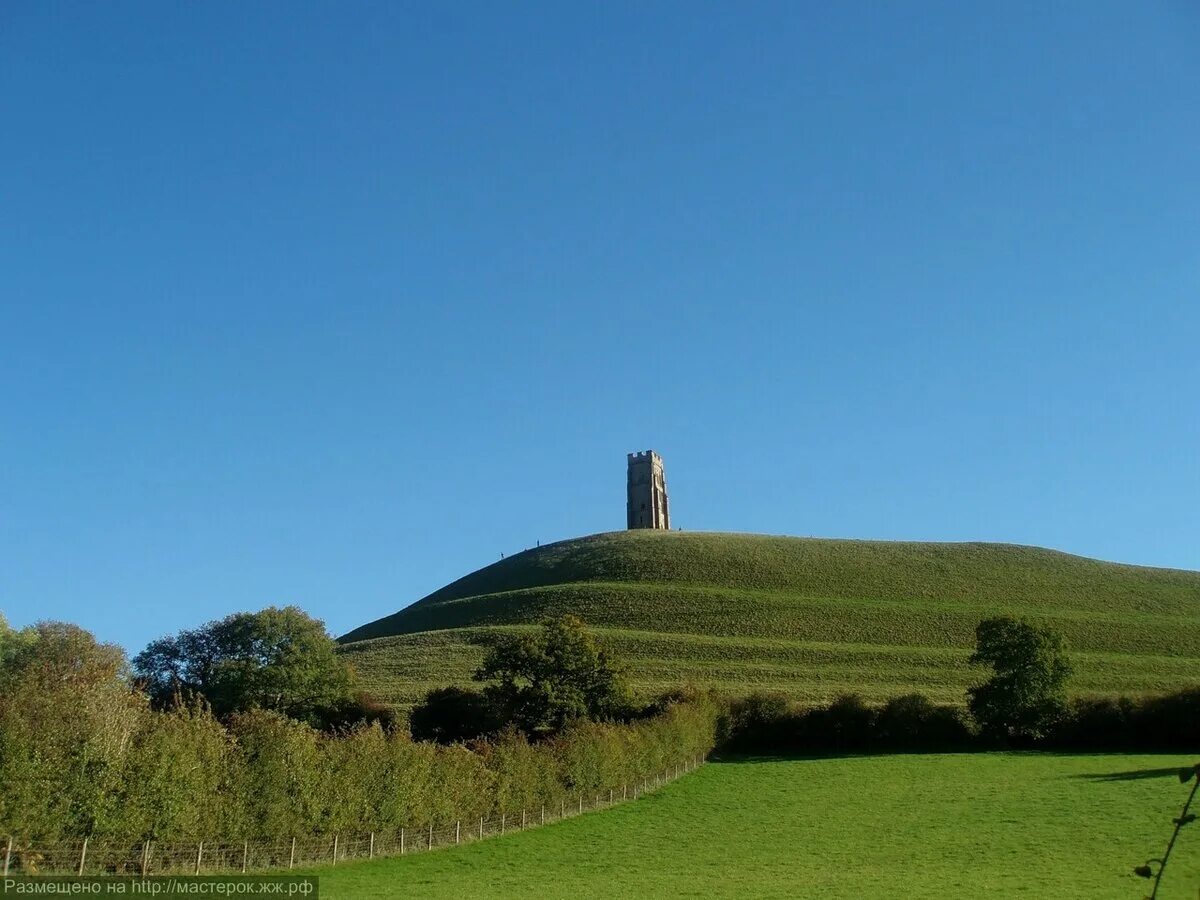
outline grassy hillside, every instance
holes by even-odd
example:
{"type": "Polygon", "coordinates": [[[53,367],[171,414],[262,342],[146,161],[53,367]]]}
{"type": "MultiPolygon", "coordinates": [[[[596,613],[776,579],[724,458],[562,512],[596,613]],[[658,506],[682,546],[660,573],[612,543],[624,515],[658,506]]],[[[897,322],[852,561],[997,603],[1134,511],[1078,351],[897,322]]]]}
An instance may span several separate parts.
{"type": "MultiPolygon", "coordinates": [[[[1174,776],[1178,768],[1195,762],[1191,757],[1033,754],[931,755],[712,763],[653,794],[615,808],[501,838],[437,852],[315,869],[323,894],[349,900],[403,896],[460,898],[489,897],[689,897],[954,898],[969,897],[1136,898],[1149,889],[1131,870],[1148,857],[1159,856],[1187,790],[1174,776]]],[[[1200,835],[1184,829],[1158,896],[1162,898],[1195,898],[1200,878],[1200,835]]]]}
{"type": "Polygon", "coordinates": [[[629,665],[634,684],[644,691],[688,681],[742,691],[751,688],[776,689],[817,701],[851,689],[875,699],[914,689],[946,701],[958,701],[972,676],[966,661],[978,620],[1003,612],[1048,622],[1068,636],[1077,670],[1072,689],[1087,694],[1168,690],[1200,682],[1200,573],[1119,565],[1031,547],[991,544],[951,544],[822,540],[735,534],[632,531],[596,535],[529,550],[470,574],[397,613],[355,629],[340,640],[366,687],[400,706],[412,702],[431,687],[466,681],[495,635],[565,612],[577,614],[602,634],[629,665]]]}

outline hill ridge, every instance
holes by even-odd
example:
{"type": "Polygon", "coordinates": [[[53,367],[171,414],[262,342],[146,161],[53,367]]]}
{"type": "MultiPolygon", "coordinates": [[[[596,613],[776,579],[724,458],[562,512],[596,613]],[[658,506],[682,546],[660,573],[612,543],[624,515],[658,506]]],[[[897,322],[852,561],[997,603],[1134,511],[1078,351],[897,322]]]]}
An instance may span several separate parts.
{"type": "MultiPolygon", "coordinates": [[[[974,541],[952,542],[866,540],[722,532],[615,531],[566,539],[519,552],[476,570],[432,592],[396,612],[353,629],[338,639],[343,643],[393,633],[385,623],[399,624],[407,612],[455,600],[573,584],[621,582],[636,584],[666,583],[747,589],[765,580],[771,587],[808,596],[815,596],[803,573],[794,570],[795,562],[820,562],[800,559],[807,550],[846,556],[836,564],[872,572],[876,578],[885,568],[925,561],[933,575],[934,562],[962,567],[973,554],[1003,565],[1019,555],[1027,578],[1031,563],[1068,565],[1077,579],[1089,575],[1103,578],[1125,575],[1152,583],[1182,581],[1184,590],[1190,584],[1200,607],[1200,572],[1106,561],[1032,545],[974,541]],[[599,560],[580,558],[590,548],[648,550],[654,543],[674,542],[711,555],[715,549],[729,557],[746,557],[750,550],[775,552],[775,575],[761,571],[726,577],[685,577],[696,565],[674,567],[666,577],[655,578],[669,554],[651,554],[633,564],[633,571],[612,568],[612,558],[599,560]],[[780,572],[779,551],[797,551],[792,573],[780,572]]],[[[975,567],[975,572],[945,572],[961,579],[994,575],[975,567]]],[[[835,590],[827,596],[864,596],[851,590],[835,590]]],[[[1020,567],[1008,566],[1010,576],[1022,574],[1020,567]]],[[[930,596],[927,590],[917,590],[908,596],[930,596]]]]}
{"type": "Polygon", "coordinates": [[[636,688],[645,693],[686,682],[714,685],[733,692],[770,688],[817,701],[849,690],[877,699],[917,689],[946,702],[958,702],[975,674],[966,663],[979,620],[1003,612],[1041,621],[1063,632],[1079,659],[1072,690],[1082,694],[1142,693],[1174,689],[1200,680],[1200,572],[1117,563],[1021,544],[977,542],[865,541],[735,533],[626,531],[594,534],[530,548],[465,575],[404,608],[353,630],[340,638],[366,689],[402,707],[433,687],[467,682],[489,645],[501,635],[563,613],[577,614],[627,662],[636,688]]]}

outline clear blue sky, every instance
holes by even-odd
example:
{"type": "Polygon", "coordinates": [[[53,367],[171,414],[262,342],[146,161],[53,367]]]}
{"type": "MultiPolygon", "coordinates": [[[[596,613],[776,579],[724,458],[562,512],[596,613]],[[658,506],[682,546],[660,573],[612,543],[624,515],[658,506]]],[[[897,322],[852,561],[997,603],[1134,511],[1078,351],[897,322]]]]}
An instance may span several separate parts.
{"type": "Polygon", "coordinates": [[[10,620],[71,619],[135,651],[151,638],[242,609],[296,602],[339,633],[404,605],[457,576],[527,545],[624,527],[624,453],[652,447],[665,455],[674,521],[682,528],[891,539],[1011,541],[1143,564],[1200,569],[1200,15],[1195,2],[651,4],[13,3],[0,5],[0,605],[10,620]]]}

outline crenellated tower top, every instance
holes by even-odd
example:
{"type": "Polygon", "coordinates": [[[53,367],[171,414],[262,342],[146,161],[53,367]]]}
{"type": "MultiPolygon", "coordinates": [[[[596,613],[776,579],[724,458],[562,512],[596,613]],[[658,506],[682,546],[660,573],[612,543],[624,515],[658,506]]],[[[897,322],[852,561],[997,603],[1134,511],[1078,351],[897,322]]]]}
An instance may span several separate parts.
{"type": "Polygon", "coordinates": [[[661,456],[652,450],[627,454],[627,529],[645,528],[670,530],[669,506],[666,487],[664,463],[661,456]]]}

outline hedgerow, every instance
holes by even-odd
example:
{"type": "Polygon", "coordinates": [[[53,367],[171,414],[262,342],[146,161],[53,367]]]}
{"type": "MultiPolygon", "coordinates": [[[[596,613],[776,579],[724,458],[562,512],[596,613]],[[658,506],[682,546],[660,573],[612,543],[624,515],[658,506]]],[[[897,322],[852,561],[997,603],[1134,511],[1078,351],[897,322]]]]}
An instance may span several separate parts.
{"type": "MultiPolygon", "coordinates": [[[[779,755],[802,754],[890,752],[939,752],[995,749],[1003,746],[994,735],[981,734],[960,708],[936,704],[918,693],[896,697],[876,706],[851,693],[826,704],[805,707],[780,694],[755,693],[731,701],[719,744],[727,752],[779,755]]],[[[1157,696],[1075,701],[1042,737],[1019,741],[1022,748],[1041,750],[1166,752],[1193,750],[1200,745],[1200,690],[1190,689],[1157,696]]]]}
{"type": "Polygon", "coordinates": [[[570,795],[611,789],[708,752],[714,745],[719,705],[703,695],[672,705],[655,716],[628,724],[588,723],[570,727],[553,739],[532,743],[516,730],[466,746],[415,742],[403,731],[386,731],[376,723],[329,735],[273,712],[253,711],[233,717],[226,726],[200,706],[157,712],[125,688],[119,718],[48,716],[49,707],[65,698],[0,695],[0,832],[35,844],[88,836],[119,840],[249,840],[348,832],[380,832],[556,805],[570,795]]]}

